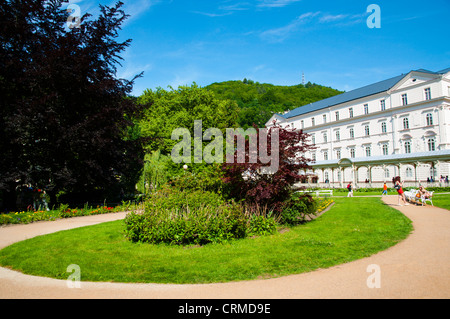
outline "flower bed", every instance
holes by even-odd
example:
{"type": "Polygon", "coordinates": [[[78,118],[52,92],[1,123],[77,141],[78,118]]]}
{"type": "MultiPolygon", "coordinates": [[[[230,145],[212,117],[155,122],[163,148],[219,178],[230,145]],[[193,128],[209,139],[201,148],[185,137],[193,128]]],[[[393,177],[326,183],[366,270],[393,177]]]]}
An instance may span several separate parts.
{"type": "Polygon", "coordinates": [[[75,208],[70,208],[66,205],[61,205],[58,210],[44,211],[28,211],[16,212],[5,214],[0,214],[0,225],[15,224],[28,224],[33,222],[42,221],[52,221],[57,219],[93,215],[95,215],[118,212],[123,210],[123,206],[112,207],[104,206],[100,206],[94,209],[85,207],[81,209],[75,208]]]}

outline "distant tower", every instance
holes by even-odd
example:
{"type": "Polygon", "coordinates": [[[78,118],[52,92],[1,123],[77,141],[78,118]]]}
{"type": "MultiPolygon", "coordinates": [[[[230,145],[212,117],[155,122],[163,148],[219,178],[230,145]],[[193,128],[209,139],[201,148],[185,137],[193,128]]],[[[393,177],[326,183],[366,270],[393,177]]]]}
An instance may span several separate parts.
{"type": "Polygon", "coordinates": [[[305,75],[303,71],[302,74],[302,85],[305,85],[305,75]]]}

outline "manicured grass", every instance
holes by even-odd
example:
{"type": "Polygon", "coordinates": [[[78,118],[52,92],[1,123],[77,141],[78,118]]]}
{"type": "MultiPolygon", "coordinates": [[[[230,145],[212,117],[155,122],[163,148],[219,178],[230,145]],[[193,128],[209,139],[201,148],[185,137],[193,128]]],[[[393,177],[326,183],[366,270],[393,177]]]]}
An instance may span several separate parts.
{"type": "Polygon", "coordinates": [[[449,210],[450,210],[450,194],[434,194],[432,200],[433,198],[433,205],[435,206],[449,210]]]}
{"type": "Polygon", "coordinates": [[[334,207],[316,220],[275,235],[238,240],[223,244],[211,244],[201,247],[185,247],[162,245],[134,244],[126,240],[123,235],[123,221],[119,221],[46,235],[15,244],[0,251],[0,265],[34,275],[65,279],[70,275],[66,270],[69,265],[76,264],[81,267],[81,280],[87,281],[137,282],[148,283],[200,283],[223,282],[275,277],[306,272],[348,262],[368,256],[392,246],[407,237],[412,229],[411,221],[395,209],[383,204],[379,198],[336,198],[334,207]]]}
{"type": "MultiPolygon", "coordinates": [[[[353,193],[353,196],[380,196],[382,195],[382,191],[365,191],[356,189],[353,193]]],[[[346,196],[348,195],[348,191],[336,190],[333,192],[333,196],[346,196]]],[[[388,189],[388,195],[396,195],[398,194],[396,190],[392,190],[388,189]]]]}

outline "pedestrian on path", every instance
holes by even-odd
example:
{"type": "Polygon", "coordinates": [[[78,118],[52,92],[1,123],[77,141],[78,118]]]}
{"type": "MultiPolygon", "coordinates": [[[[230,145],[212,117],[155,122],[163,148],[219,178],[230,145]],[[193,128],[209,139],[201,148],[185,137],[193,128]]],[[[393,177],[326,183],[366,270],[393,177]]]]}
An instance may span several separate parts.
{"type": "Polygon", "coordinates": [[[346,197],[353,197],[353,193],[352,182],[350,182],[347,186],[348,192],[348,196],[346,197]]]}
{"type": "Polygon", "coordinates": [[[387,190],[388,188],[386,183],[385,181],[383,188],[382,196],[385,195],[389,194],[387,192],[387,190]]]}
{"type": "Polygon", "coordinates": [[[395,179],[395,183],[394,188],[397,190],[398,194],[398,205],[400,206],[404,206],[400,204],[400,200],[403,200],[404,204],[405,202],[405,206],[408,205],[410,204],[408,203],[407,203],[406,199],[402,186],[403,186],[400,180],[400,177],[398,177],[395,179]]]}

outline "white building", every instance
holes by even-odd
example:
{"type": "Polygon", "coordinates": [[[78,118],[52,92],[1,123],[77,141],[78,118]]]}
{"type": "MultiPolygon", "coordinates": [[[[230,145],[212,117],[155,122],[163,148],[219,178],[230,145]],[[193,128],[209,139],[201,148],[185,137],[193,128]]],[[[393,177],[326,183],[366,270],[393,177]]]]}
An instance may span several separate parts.
{"type": "Polygon", "coordinates": [[[290,125],[311,135],[311,141],[318,148],[308,156],[313,159],[311,173],[321,186],[340,187],[352,180],[360,187],[366,184],[378,188],[380,183],[391,181],[393,177],[399,176],[408,184],[426,183],[431,178],[438,182],[441,176],[450,176],[449,164],[450,158],[450,68],[436,72],[421,69],[335,96],[318,102],[303,106],[282,115],[276,113],[266,125],[271,126],[274,120],[283,125],[290,125]]]}

